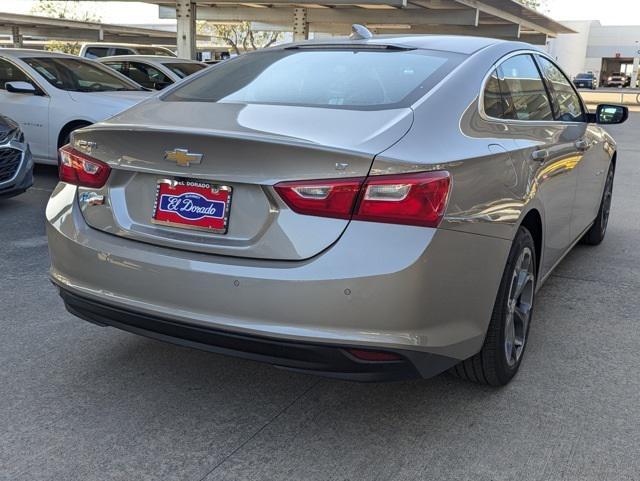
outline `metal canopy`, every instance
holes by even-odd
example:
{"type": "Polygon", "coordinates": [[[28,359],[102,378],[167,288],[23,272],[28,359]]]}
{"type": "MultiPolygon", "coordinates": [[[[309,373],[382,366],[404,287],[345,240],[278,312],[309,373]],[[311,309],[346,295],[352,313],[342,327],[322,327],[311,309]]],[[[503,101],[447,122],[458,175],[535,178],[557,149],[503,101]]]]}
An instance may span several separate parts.
{"type": "Polygon", "coordinates": [[[0,34],[12,35],[14,45],[20,46],[24,37],[29,37],[48,40],[56,40],[99,41],[125,43],[146,44],[176,45],[176,32],[144,28],[133,27],[44,17],[31,15],[13,14],[0,12],[0,34]]]}
{"type": "Polygon", "coordinates": [[[548,37],[554,37],[561,33],[575,33],[571,29],[535,11],[525,7],[513,0],[248,0],[145,0],[160,5],[160,18],[177,18],[180,33],[181,13],[188,4],[194,20],[206,20],[220,24],[245,21],[254,22],[255,26],[265,30],[283,30],[293,31],[295,40],[307,38],[309,31],[348,35],[352,23],[362,23],[377,33],[478,35],[507,39],[516,39],[537,44],[545,44],[548,37]]]}

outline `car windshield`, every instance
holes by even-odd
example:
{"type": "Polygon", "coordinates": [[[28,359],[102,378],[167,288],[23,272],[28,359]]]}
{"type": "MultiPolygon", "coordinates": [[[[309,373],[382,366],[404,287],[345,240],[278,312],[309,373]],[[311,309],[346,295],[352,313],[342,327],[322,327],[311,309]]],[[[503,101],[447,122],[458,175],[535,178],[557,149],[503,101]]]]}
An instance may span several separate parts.
{"type": "Polygon", "coordinates": [[[206,65],[198,63],[182,63],[166,62],[162,64],[168,68],[180,78],[184,78],[188,76],[197,72],[206,67],[206,65]]]}
{"type": "Polygon", "coordinates": [[[576,78],[581,79],[592,79],[592,76],[589,74],[578,74],[576,78]]]}
{"type": "Polygon", "coordinates": [[[142,90],[138,86],[116,75],[109,69],[98,64],[80,59],[61,57],[31,57],[22,60],[33,68],[53,86],[62,90],[82,92],[129,91],[142,90]]]}
{"type": "Polygon", "coordinates": [[[157,55],[171,57],[175,56],[170,50],[162,48],[156,47],[135,47],[139,55],[157,55]]]}
{"type": "Polygon", "coordinates": [[[389,109],[409,106],[436,85],[464,59],[464,55],[446,52],[422,50],[402,50],[382,47],[374,48],[316,48],[306,48],[267,50],[243,55],[219,64],[169,93],[162,100],[237,103],[252,103],[303,106],[343,109],[372,110],[389,109]]]}

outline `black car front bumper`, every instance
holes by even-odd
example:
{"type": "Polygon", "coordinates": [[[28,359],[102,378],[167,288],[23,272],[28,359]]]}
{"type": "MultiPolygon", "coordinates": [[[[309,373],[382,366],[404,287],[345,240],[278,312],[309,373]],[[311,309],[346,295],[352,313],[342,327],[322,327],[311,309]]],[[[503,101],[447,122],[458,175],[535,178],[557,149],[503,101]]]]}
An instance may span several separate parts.
{"type": "Polygon", "coordinates": [[[400,357],[396,361],[363,361],[352,356],[346,349],[372,349],[366,346],[350,346],[309,343],[236,333],[161,318],[88,299],[60,287],[60,294],[69,312],[87,321],[103,326],[110,326],[155,339],[189,347],[266,363],[291,370],[308,372],[328,377],[366,382],[398,380],[432,377],[457,364],[459,360],[428,353],[400,349],[384,350],[400,357]]]}
{"type": "Polygon", "coordinates": [[[33,160],[29,148],[24,144],[12,142],[11,143],[0,145],[0,198],[12,197],[22,193],[33,185],[33,160]]]}

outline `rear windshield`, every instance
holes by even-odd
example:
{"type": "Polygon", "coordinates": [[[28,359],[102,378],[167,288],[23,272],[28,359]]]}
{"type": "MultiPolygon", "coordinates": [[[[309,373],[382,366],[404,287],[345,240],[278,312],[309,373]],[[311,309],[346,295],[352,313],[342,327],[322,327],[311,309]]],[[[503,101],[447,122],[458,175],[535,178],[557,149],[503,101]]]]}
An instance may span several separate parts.
{"type": "Polygon", "coordinates": [[[175,55],[170,50],[158,47],[136,47],[138,54],[143,55],[158,55],[162,56],[175,57],[175,55]]]}
{"type": "Polygon", "coordinates": [[[592,75],[588,74],[578,74],[576,78],[581,79],[591,79],[593,78],[592,75]]]}
{"type": "Polygon", "coordinates": [[[237,103],[252,103],[366,110],[390,109],[409,106],[436,85],[464,59],[463,55],[445,52],[421,50],[353,49],[314,49],[289,49],[266,50],[243,55],[219,64],[168,93],[162,100],[237,103]]]}
{"type": "Polygon", "coordinates": [[[197,63],[182,63],[170,62],[166,62],[162,64],[169,69],[180,78],[184,78],[190,75],[199,71],[208,65],[197,63]]]}

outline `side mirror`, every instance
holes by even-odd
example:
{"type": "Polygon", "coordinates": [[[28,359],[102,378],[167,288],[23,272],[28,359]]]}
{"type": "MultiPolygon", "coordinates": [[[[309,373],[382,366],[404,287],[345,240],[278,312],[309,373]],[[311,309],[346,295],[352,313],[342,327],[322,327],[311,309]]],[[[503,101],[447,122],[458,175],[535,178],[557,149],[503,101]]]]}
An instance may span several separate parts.
{"type": "Polygon", "coordinates": [[[37,92],[36,88],[31,83],[23,81],[13,81],[5,83],[5,87],[8,92],[16,93],[33,94],[35,95],[37,92]]]}
{"type": "Polygon", "coordinates": [[[628,107],[617,105],[602,104],[597,107],[595,118],[595,123],[605,125],[621,124],[627,120],[629,116],[629,112],[628,107]]]}

